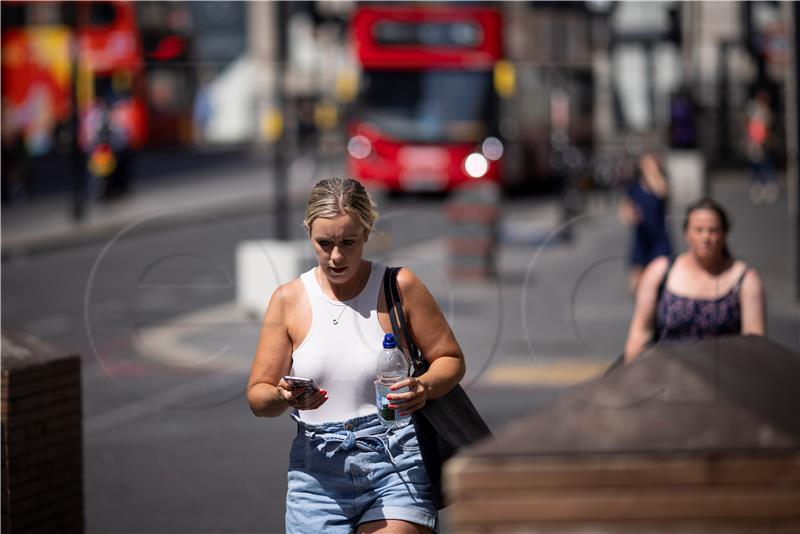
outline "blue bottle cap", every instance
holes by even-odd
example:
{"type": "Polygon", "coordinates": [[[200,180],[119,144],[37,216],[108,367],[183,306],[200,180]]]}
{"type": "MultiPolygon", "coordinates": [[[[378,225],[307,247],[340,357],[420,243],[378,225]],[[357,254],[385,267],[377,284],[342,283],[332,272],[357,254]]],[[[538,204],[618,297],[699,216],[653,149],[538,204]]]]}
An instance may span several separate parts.
{"type": "Polygon", "coordinates": [[[384,335],[383,344],[383,348],[396,348],[397,344],[393,334],[389,333],[388,333],[384,335]]]}

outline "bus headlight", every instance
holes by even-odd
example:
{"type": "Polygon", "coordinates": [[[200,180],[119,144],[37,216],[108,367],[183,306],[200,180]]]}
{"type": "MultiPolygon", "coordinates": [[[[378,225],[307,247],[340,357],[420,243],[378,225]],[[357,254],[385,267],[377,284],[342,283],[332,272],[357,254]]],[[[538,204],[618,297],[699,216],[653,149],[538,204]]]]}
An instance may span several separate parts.
{"type": "Polygon", "coordinates": [[[464,159],[464,168],[467,174],[473,178],[481,178],[488,172],[488,161],[482,154],[476,153],[471,153],[464,159]]]}
{"type": "Polygon", "coordinates": [[[349,140],[347,144],[347,150],[351,157],[358,159],[364,159],[370,155],[372,148],[371,143],[368,138],[362,135],[356,135],[349,140]]]}
{"type": "Polygon", "coordinates": [[[496,137],[488,137],[483,142],[481,148],[483,154],[489,161],[497,161],[503,156],[504,150],[503,143],[496,137]]]}

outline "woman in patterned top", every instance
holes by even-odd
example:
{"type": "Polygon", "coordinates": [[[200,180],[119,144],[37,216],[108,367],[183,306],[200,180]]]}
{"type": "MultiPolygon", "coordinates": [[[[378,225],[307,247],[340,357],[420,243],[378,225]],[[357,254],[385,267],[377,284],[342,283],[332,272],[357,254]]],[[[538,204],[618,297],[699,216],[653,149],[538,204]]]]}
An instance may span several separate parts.
{"type": "Polygon", "coordinates": [[[710,198],[704,198],[687,209],[684,225],[684,235],[688,250],[671,261],[666,255],[654,259],[644,271],[636,296],[636,304],[625,347],[625,362],[635,359],[651,341],[699,339],[710,336],[741,334],[765,335],[765,302],[762,282],[756,270],[733,257],[727,246],[726,240],[729,229],[729,220],[723,208],[710,198]]]}

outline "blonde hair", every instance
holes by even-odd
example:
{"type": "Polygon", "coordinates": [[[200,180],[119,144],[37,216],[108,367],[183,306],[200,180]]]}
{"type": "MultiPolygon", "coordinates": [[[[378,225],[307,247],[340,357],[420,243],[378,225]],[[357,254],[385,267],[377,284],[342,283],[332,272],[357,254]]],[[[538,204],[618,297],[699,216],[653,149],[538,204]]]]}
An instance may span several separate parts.
{"type": "Polygon", "coordinates": [[[353,179],[335,178],[329,178],[318,182],[311,191],[307,204],[303,224],[306,230],[310,232],[313,222],[318,218],[333,218],[342,214],[354,214],[359,222],[367,232],[371,232],[375,223],[379,216],[374,203],[361,183],[353,179]]]}

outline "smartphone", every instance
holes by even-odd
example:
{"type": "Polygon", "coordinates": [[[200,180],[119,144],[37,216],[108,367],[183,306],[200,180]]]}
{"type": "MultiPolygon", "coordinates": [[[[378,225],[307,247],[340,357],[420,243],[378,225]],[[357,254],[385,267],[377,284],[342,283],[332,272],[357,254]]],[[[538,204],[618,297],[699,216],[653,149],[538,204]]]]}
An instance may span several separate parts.
{"type": "Polygon", "coordinates": [[[292,390],[301,389],[304,391],[300,396],[319,391],[319,388],[313,379],[291,376],[284,376],[283,380],[290,386],[292,390]]]}

